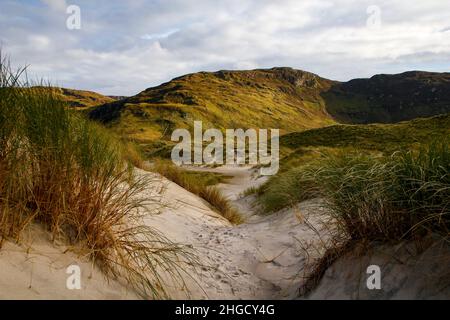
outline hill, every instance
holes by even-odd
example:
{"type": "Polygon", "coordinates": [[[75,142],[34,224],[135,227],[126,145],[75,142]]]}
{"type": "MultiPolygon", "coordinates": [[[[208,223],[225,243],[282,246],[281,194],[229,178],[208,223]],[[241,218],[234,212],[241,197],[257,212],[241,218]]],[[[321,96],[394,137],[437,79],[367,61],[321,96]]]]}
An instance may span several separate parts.
{"type": "Polygon", "coordinates": [[[194,120],[202,120],[205,127],[232,128],[279,128],[282,134],[330,125],[336,121],[346,123],[391,123],[450,112],[450,73],[436,73],[413,71],[395,75],[376,75],[369,79],[355,79],[344,83],[325,79],[311,73],[290,68],[273,68],[244,71],[199,72],[176,78],[159,86],[147,89],[137,95],[117,101],[109,101],[90,112],[90,117],[107,124],[135,140],[147,142],[162,138],[167,139],[174,128],[191,128],[194,120]]]}
{"type": "MultiPolygon", "coordinates": [[[[105,104],[106,103],[110,103],[116,100],[115,98],[106,96],[95,92],[83,90],[67,89],[68,88],[51,87],[51,90],[53,90],[56,96],[62,100],[67,102],[71,107],[78,109],[84,109],[105,104]]],[[[47,87],[37,87],[46,90],[50,89],[47,87]]]]}
{"type": "Polygon", "coordinates": [[[383,124],[351,125],[341,124],[315,129],[287,134],[280,138],[280,147],[285,158],[280,161],[281,167],[281,171],[284,171],[322,156],[322,151],[345,150],[364,150],[368,152],[378,152],[386,154],[390,154],[401,149],[409,149],[417,145],[450,137],[450,113],[444,115],[440,115],[428,118],[421,118],[394,124],[383,124]]]}
{"type": "Polygon", "coordinates": [[[159,86],[147,89],[137,95],[117,101],[110,101],[93,109],[89,114],[91,118],[108,125],[118,132],[138,142],[159,144],[170,139],[171,132],[176,128],[192,128],[193,120],[202,120],[204,127],[227,128],[279,128],[282,134],[327,126],[340,122],[353,124],[380,123],[392,123],[422,117],[427,117],[450,112],[450,73],[436,73],[413,71],[395,75],[377,75],[367,79],[356,79],[345,82],[332,81],[307,72],[290,68],[274,68],[243,71],[200,72],[181,76],[159,86]]]}
{"type": "Polygon", "coordinates": [[[319,93],[330,88],[333,82],[310,73],[289,68],[275,68],[266,70],[202,72],[186,75],[172,80],[157,87],[147,89],[135,96],[100,106],[90,112],[91,118],[98,120],[139,141],[147,141],[162,138],[168,139],[174,128],[191,128],[194,120],[203,120],[203,127],[228,128],[278,128],[283,133],[321,127],[335,123],[325,109],[325,104],[319,93]]]}
{"type": "Polygon", "coordinates": [[[350,146],[356,147],[359,146],[366,149],[379,149],[388,147],[391,145],[396,148],[416,142],[422,142],[431,140],[446,135],[450,136],[450,113],[427,118],[422,118],[391,124],[346,125],[341,124],[315,129],[287,134],[281,137],[280,142],[281,146],[295,149],[300,147],[311,146],[343,147],[350,146]]]}
{"type": "Polygon", "coordinates": [[[437,73],[417,71],[411,71],[405,73],[390,75],[382,74],[374,76],[368,79],[356,79],[341,83],[334,83],[331,88],[321,94],[326,102],[326,109],[337,121],[347,123],[395,123],[400,121],[409,120],[420,117],[427,117],[450,112],[450,73],[437,73]]]}

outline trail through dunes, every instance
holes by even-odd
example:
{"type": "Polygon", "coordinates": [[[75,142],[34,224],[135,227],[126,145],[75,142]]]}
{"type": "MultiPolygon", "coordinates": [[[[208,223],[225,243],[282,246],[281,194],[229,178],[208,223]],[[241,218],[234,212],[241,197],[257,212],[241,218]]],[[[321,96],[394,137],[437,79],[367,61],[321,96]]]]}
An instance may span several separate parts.
{"type": "MultiPolygon", "coordinates": [[[[312,263],[323,254],[326,229],[322,222],[325,211],[320,200],[313,200],[301,203],[297,207],[265,217],[254,215],[249,197],[243,197],[242,192],[247,188],[262,183],[265,179],[257,177],[256,171],[248,167],[235,167],[225,166],[218,168],[200,168],[234,177],[226,183],[217,185],[241,212],[246,212],[247,220],[243,224],[236,226],[231,225],[209,207],[207,203],[173,183],[163,179],[162,184],[166,185],[162,201],[166,206],[159,215],[149,217],[146,223],[159,229],[173,241],[191,245],[197,253],[202,266],[197,269],[198,273],[189,273],[195,279],[188,279],[191,298],[228,299],[284,299],[295,298],[298,294],[298,289],[305,276],[305,272],[312,263]]],[[[187,292],[174,287],[170,289],[173,298],[183,298],[187,292]]]]}
{"type": "MultiPolygon", "coordinates": [[[[160,214],[148,214],[144,220],[145,225],[157,228],[165,237],[192,250],[198,258],[198,264],[181,264],[183,283],[171,281],[169,276],[164,283],[166,292],[174,299],[253,299],[296,298],[304,275],[304,269],[323,253],[322,236],[311,229],[309,222],[321,231],[320,217],[325,212],[319,200],[304,202],[294,209],[285,210],[267,217],[254,215],[250,197],[241,197],[242,191],[251,186],[256,186],[264,181],[250,167],[224,167],[207,170],[223,173],[234,178],[218,186],[242,212],[246,212],[247,221],[239,226],[233,226],[202,199],[163,177],[156,174],[136,169],[137,176],[152,178],[152,184],[137,197],[153,200],[147,206],[141,209],[143,214],[155,211],[156,205],[160,214]],[[159,198],[159,203],[155,203],[155,198],[159,198]]],[[[122,281],[109,279],[85,257],[75,254],[64,245],[51,242],[48,234],[37,226],[33,226],[20,246],[6,241],[0,251],[0,299],[135,299],[140,297],[122,281]],[[67,281],[70,276],[67,268],[74,265],[79,266],[81,273],[81,289],[68,290],[67,281]]]]}
{"type": "MultiPolygon", "coordinates": [[[[314,265],[331,245],[330,226],[326,224],[329,214],[321,199],[314,199],[302,202],[292,208],[282,210],[269,216],[257,215],[251,196],[242,196],[246,188],[264,183],[252,168],[226,166],[218,168],[200,168],[233,177],[218,186],[236,207],[246,214],[247,219],[242,225],[234,226],[212,209],[207,202],[172,182],[156,174],[136,169],[137,176],[152,178],[152,184],[137,196],[148,199],[160,198],[158,204],[153,201],[143,208],[143,213],[153,213],[156,205],[160,213],[147,215],[144,221],[146,225],[157,228],[165,237],[190,249],[197,257],[196,263],[180,263],[183,282],[172,282],[169,276],[164,283],[166,292],[172,299],[299,299],[299,289],[311,272],[314,265]]],[[[329,267],[319,284],[306,298],[313,299],[333,298],[342,299],[356,299],[360,298],[381,299],[407,298],[424,299],[432,297],[447,299],[449,295],[448,259],[449,255],[448,245],[435,245],[416,255],[411,244],[401,244],[397,247],[375,247],[365,254],[350,252],[337,260],[329,267]],[[383,273],[382,284],[383,290],[372,291],[365,288],[366,267],[373,264],[380,265],[383,273]]],[[[124,281],[109,279],[85,257],[72,253],[66,246],[50,243],[48,234],[34,225],[25,236],[27,244],[19,246],[6,241],[0,251],[0,299],[141,299],[124,281]],[[67,268],[73,265],[79,266],[81,271],[81,290],[69,290],[67,286],[68,275],[67,268]]]]}

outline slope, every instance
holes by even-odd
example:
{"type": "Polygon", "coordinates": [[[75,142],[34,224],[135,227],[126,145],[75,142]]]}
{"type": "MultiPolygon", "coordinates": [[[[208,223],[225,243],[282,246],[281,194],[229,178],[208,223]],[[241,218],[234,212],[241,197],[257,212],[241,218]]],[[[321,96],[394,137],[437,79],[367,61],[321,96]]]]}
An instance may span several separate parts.
{"type": "Polygon", "coordinates": [[[120,101],[106,104],[96,108],[90,114],[91,118],[98,120],[111,126],[128,136],[139,141],[149,141],[161,138],[168,139],[174,128],[192,128],[194,120],[202,120],[204,127],[227,128],[279,128],[282,133],[320,127],[335,123],[326,111],[320,92],[329,88],[333,82],[310,73],[289,68],[275,68],[267,70],[202,72],[186,75],[154,88],[150,88],[133,97],[120,101]]]}
{"type": "MultiPolygon", "coordinates": [[[[68,88],[51,87],[50,89],[54,91],[54,94],[62,100],[68,102],[69,106],[78,109],[85,109],[96,106],[102,105],[106,103],[110,103],[116,100],[115,98],[109,97],[95,92],[83,90],[67,89],[68,88]]],[[[49,90],[49,87],[38,87],[44,90],[49,90]]]]}
{"type": "Polygon", "coordinates": [[[410,71],[399,74],[389,75],[384,74],[376,75],[368,79],[356,79],[343,83],[334,83],[330,89],[322,93],[322,97],[326,100],[326,110],[339,122],[352,123],[395,123],[400,121],[409,120],[420,117],[427,117],[450,112],[450,73],[437,73],[418,71],[410,71]]]}

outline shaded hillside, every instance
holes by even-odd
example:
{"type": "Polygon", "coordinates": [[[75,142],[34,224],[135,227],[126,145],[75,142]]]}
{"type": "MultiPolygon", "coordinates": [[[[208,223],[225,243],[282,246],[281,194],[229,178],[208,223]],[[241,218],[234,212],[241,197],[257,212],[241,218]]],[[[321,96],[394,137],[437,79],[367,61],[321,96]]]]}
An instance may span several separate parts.
{"type": "MultiPolygon", "coordinates": [[[[82,109],[96,106],[101,105],[115,101],[115,99],[95,92],[90,91],[70,89],[64,88],[52,87],[56,96],[65,101],[72,107],[79,109],[82,109]]],[[[44,90],[48,90],[48,87],[39,87],[44,90]]]]}
{"type": "Polygon", "coordinates": [[[303,164],[322,156],[322,151],[345,150],[365,150],[369,152],[378,152],[389,154],[398,150],[411,148],[416,144],[421,144],[450,137],[450,113],[445,115],[440,115],[428,118],[423,118],[391,124],[347,125],[342,124],[338,125],[334,125],[322,128],[287,134],[281,137],[280,142],[280,147],[285,158],[281,160],[281,171],[303,164]]]}
{"type": "Polygon", "coordinates": [[[167,139],[175,128],[191,128],[194,120],[203,120],[204,127],[227,128],[280,128],[282,133],[320,127],[334,123],[326,111],[320,93],[330,88],[333,82],[319,77],[313,74],[289,68],[275,68],[267,70],[203,72],[182,76],[160,86],[148,89],[133,97],[98,107],[90,113],[91,118],[107,123],[122,133],[140,141],[156,140],[162,137],[167,139]]]}
{"type": "Polygon", "coordinates": [[[347,125],[334,125],[322,128],[287,134],[281,137],[280,144],[285,147],[293,149],[306,146],[315,146],[344,147],[348,146],[359,147],[369,149],[380,149],[390,144],[398,147],[403,144],[410,144],[416,142],[425,142],[446,135],[450,136],[450,114],[445,114],[427,118],[423,118],[392,124],[347,125]]]}
{"type": "MultiPolygon", "coordinates": [[[[450,73],[409,72],[396,75],[378,75],[368,79],[356,79],[345,83],[328,80],[314,74],[290,68],[274,68],[262,70],[203,72],[181,76],[159,86],[147,89],[135,96],[112,102],[96,107],[89,113],[90,117],[107,125],[120,134],[145,145],[146,153],[167,153],[171,133],[177,128],[192,128],[194,120],[202,120],[204,128],[279,128],[282,134],[329,126],[337,122],[348,123],[392,123],[422,117],[427,117],[450,112],[450,73]]],[[[342,133],[334,131],[335,136],[342,133]]],[[[351,133],[358,136],[359,131],[351,133]]]]}
{"type": "Polygon", "coordinates": [[[348,123],[392,123],[422,117],[427,117],[450,112],[450,73],[436,73],[416,71],[412,71],[393,75],[380,74],[367,79],[356,79],[343,83],[336,83],[327,91],[322,94],[326,102],[327,111],[338,121],[348,123]]]}
{"type": "MultiPolygon", "coordinates": [[[[348,181],[339,175],[340,170],[333,166],[340,164],[345,166],[362,155],[371,159],[383,158],[388,159],[405,151],[418,150],[427,145],[432,145],[438,142],[448,145],[450,134],[450,114],[429,117],[393,124],[337,125],[288,134],[280,138],[281,151],[280,168],[277,174],[271,177],[266,184],[257,190],[258,200],[267,212],[279,210],[296,202],[305,200],[310,194],[311,182],[322,181],[320,176],[312,176],[326,170],[336,170],[336,186],[348,185],[348,181]],[[311,172],[307,171],[307,168],[313,168],[311,172]]],[[[362,174],[359,167],[349,170],[357,177],[362,174]]],[[[428,164],[439,167],[436,161],[442,158],[437,157],[428,164]]],[[[445,166],[438,170],[446,171],[445,167],[448,163],[442,160],[445,166]]],[[[382,168],[378,167],[373,173],[378,173],[382,168]]],[[[333,195],[335,191],[331,190],[328,194],[333,195]]],[[[370,170],[367,176],[370,177],[370,170]]]]}

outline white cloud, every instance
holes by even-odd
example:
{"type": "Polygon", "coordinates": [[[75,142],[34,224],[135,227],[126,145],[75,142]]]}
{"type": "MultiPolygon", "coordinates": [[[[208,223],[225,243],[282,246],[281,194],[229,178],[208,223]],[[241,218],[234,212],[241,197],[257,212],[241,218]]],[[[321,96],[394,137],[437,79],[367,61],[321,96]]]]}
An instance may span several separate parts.
{"type": "Polygon", "coordinates": [[[28,38],[29,42],[29,46],[35,49],[36,50],[42,51],[48,49],[50,45],[51,40],[47,37],[42,35],[30,35],[28,38]]]}
{"type": "Polygon", "coordinates": [[[154,40],[163,39],[167,38],[172,35],[179,31],[179,29],[172,29],[161,33],[147,34],[142,35],[141,38],[141,39],[146,40],[154,40]]]}
{"type": "Polygon", "coordinates": [[[450,17],[450,2],[435,0],[423,2],[372,0],[353,1],[347,0],[283,0],[275,2],[267,0],[189,1],[177,0],[152,2],[140,0],[129,2],[114,0],[74,0],[70,2],[82,8],[82,30],[70,31],[65,28],[65,12],[66,0],[41,0],[46,5],[39,9],[6,0],[0,3],[0,40],[16,61],[30,63],[37,76],[46,76],[64,86],[96,90],[109,94],[130,95],[184,73],[225,69],[244,69],[279,66],[289,66],[314,72],[326,77],[341,80],[371,75],[375,73],[398,72],[410,69],[427,69],[431,71],[449,71],[446,62],[450,60],[450,38],[448,32],[450,17]],[[376,4],[381,10],[381,28],[366,28],[367,6],[376,4]]]}
{"type": "Polygon", "coordinates": [[[52,9],[58,11],[65,11],[68,5],[67,5],[65,0],[41,0],[42,2],[52,9]]]}

